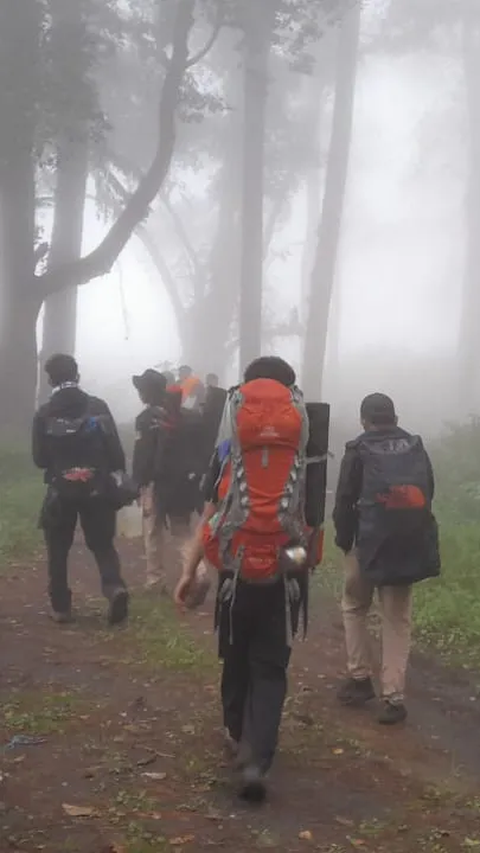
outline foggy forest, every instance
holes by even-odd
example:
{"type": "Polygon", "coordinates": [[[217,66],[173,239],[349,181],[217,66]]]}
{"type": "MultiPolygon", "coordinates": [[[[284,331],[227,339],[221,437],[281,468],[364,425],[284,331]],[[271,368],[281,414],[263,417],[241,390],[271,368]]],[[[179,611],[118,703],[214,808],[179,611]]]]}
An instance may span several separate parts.
{"type": "MultiPolygon", "coordinates": [[[[345,853],[357,847],[373,853],[451,853],[480,848],[480,741],[478,735],[480,617],[480,0],[0,0],[0,585],[0,637],[0,853],[150,853],[200,851],[216,846],[228,853],[259,849],[345,853]],[[43,367],[54,352],[76,356],[83,389],[108,401],[130,461],[140,400],[131,378],[149,368],[175,373],[186,364],[201,378],[216,373],[222,390],[236,385],[248,364],[261,355],[279,355],[292,365],[306,401],[331,405],[324,555],[311,580],[309,636],[293,658],[290,696],[285,707],[277,787],[264,814],[231,809],[219,763],[217,666],[210,642],[213,603],[197,614],[178,615],[171,601],[137,591],[143,569],[142,521],[136,504],[118,520],[119,552],[134,599],[129,625],[115,635],[107,633],[99,615],[98,577],[90,584],[84,548],[71,551],[75,593],[86,601],[83,622],[55,635],[45,619],[46,570],[38,518],[45,488],[29,457],[32,419],[51,392],[43,367]],[[433,465],[442,565],[441,577],[415,587],[408,725],[385,735],[363,710],[358,717],[336,707],[332,689],[346,662],[339,610],[345,573],[331,518],[344,444],[359,434],[360,401],[375,391],[392,397],[402,428],[422,435],[433,465]]],[[[375,610],[371,624],[375,649],[381,620],[375,610]]]]}
{"type": "Polygon", "coordinates": [[[435,433],[445,421],[477,413],[476,338],[477,105],[476,29],[473,3],[383,2],[199,2],[18,2],[1,9],[2,210],[1,339],[0,380],[3,425],[15,429],[29,420],[36,399],[37,363],[55,351],[78,352],[85,380],[110,393],[122,417],[123,379],[145,363],[192,363],[198,372],[213,371],[229,384],[256,353],[280,351],[290,356],[308,396],[329,399],[343,416],[352,418],[363,390],[388,385],[405,417],[435,433]]]}

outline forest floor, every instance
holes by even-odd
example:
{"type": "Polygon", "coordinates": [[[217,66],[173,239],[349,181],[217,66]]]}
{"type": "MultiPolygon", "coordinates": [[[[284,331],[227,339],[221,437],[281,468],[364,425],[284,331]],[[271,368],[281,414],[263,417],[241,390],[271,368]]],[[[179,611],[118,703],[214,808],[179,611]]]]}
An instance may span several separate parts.
{"type": "Polygon", "coordinates": [[[446,669],[434,659],[414,655],[409,682],[409,720],[403,728],[383,730],[376,723],[375,706],[358,713],[336,707],[335,688],[344,666],[343,636],[338,609],[318,585],[313,589],[309,637],[295,649],[279,755],[272,773],[268,801],[262,808],[250,809],[236,800],[235,782],[224,754],[218,695],[218,667],[212,630],[211,600],[200,613],[180,617],[168,602],[142,592],[144,565],[138,543],[122,541],[122,558],[132,591],[132,617],[127,627],[107,631],[95,571],[82,548],[75,549],[71,571],[78,619],[72,626],[56,626],[48,620],[45,593],[45,568],[42,562],[3,566],[0,609],[0,853],[149,853],[215,850],[238,853],[266,848],[293,853],[310,849],[330,853],[353,850],[432,853],[480,849],[480,791],[479,678],[461,670],[446,669]]]}

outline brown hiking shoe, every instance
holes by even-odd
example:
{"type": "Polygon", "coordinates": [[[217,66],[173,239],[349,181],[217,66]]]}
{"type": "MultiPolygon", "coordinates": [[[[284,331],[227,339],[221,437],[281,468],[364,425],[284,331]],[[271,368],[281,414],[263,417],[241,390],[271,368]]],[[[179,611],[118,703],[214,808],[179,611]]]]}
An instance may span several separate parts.
{"type": "Polygon", "coordinates": [[[375,693],[372,680],[369,678],[358,680],[349,677],[340,687],[337,693],[338,701],[345,706],[358,707],[375,698],[375,693]]]}
{"type": "Polygon", "coordinates": [[[378,722],[382,725],[390,726],[402,723],[407,719],[407,710],[403,702],[393,702],[385,699],[383,707],[378,717],[378,722]]]}

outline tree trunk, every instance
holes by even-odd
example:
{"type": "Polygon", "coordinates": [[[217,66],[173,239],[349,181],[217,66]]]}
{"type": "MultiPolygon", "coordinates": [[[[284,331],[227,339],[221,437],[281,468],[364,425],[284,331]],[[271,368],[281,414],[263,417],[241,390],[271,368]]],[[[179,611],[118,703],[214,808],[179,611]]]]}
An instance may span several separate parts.
{"type": "Polygon", "coordinates": [[[36,352],[36,322],[42,299],[30,289],[34,267],[34,179],[30,152],[19,150],[16,155],[8,158],[8,169],[2,170],[1,180],[2,272],[0,283],[0,398],[2,402],[0,421],[0,429],[15,432],[27,430],[34,406],[37,375],[36,352]]]}
{"type": "Polygon", "coordinates": [[[303,387],[305,394],[312,399],[318,399],[321,392],[325,360],[328,324],[331,298],[335,277],[350,153],[361,14],[361,3],[356,5],[346,13],[339,32],[335,101],[321,219],[319,224],[317,249],[312,273],[309,309],[304,352],[303,387]]]}
{"type": "Polygon", "coordinates": [[[249,0],[245,5],[243,154],[242,245],[240,272],[240,366],[243,371],[249,362],[261,354],[263,267],[264,203],[264,160],[269,58],[275,10],[270,0],[263,0],[262,5],[256,0],[249,0]]]}
{"type": "Polygon", "coordinates": [[[31,288],[35,265],[34,241],[35,237],[35,186],[32,156],[35,122],[37,67],[41,7],[30,0],[15,0],[15,3],[0,4],[0,76],[3,82],[0,88],[0,246],[1,253],[0,300],[0,428],[17,436],[29,428],[34,405],[37,372],[36,355],[36,322],[41,302],[39,295],[31,288]]]}
{"type": "Polygon", "coordinates": [[[480,32],[469,17],[464,21],[463,34],[463,52],[467,108],[469,127],[469,150],[467,180],[467,189],[465,199],[466,229],[466,251],[460,335],[460,364],[459,399],[462,415],[479,411],[480,396],[478,363],[479,359],[478,329],[480,318],[480,242],[478,236],[478,231],[480,220],[480,32]]]}
{"type": "Polygon", "coordinates": [[[59,266],[54,270],[50,270],[40,277],[38,282],[43,291],[45,297],[70,286],[79,286],[109,273],[118,257],[127,244],[136,228],[149,214],[150,205],[155,199],[168,173],[173,155],[176,137],[176,116],[186,70],[195,62],[189,58],[188,43],[194,20],[195,0],[177,0],[172,49],[160,98],[159,109],[159,136],[157,150],[150,167],[101,243],[91,252],[74,263],[59,266]]]}
{"type": "MultiPolygon", "coordinates": [[[[79,127],[59,148],[57,171],[57,181],[54,205],[54,222],[48,264],[53,268],[60,265],[71,263],[81,257],[85,204],[88,173],[88,138],[79,127]]],[[[75,354],[77,290],[73,286],[47,298],[45,307],[41,364],[55,352],[75,354]]],[[[40,383],[40,398],[44,399],[48,390],[41,370],[40,383]]]]}

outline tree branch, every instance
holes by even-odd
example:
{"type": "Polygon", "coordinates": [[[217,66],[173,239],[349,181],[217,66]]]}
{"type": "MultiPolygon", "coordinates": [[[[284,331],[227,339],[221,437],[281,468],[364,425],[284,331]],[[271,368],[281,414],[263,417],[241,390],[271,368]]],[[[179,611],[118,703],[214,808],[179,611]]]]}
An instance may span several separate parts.
{"type": "Polygon", "coordinates": [[[199,283],[203,283],[204,275],[204,271],[198,257],[198,255],[189,238],[180,216],[174,209],[166,194],[162,192],[160,196],[161,201],[171,217],[177,234],[184,247],[192,266],[195,278],[199,283]]]}
{"type": "MultiPolygon", "coordinates": [[[[189,238],[187,232],[179,214],[176,212],[167,195],[165,190],[160,190],[160,200],[172,220],[175,231],[191,264],[194,274],[195,280],[203,285],[203,290],[205,290],[205,272],[200,262],[198,255],[189,238]]],[[[120,155],[110,152],[109,159],[115,169],[122,173],[125,178],[129,178],[133,177],[138,180],[138,169],[126,159],[120,155]]],[[[109,179],[111,183],[117,190],[122,198],[126,197],[127,192],[125,188],[111,170],[109,173],[109,179]]]]}
{"type": "Polygon", "coordinates": [[[215,25],[211,35],[204,47],[189,59],[187,63],[187,68],[190,68],[204,59],[208,54],[214,45],[224,24],[225,18],[225,5],[224,7],[225,0],[219,0],[215,25]]]}
{"type": "MultiPolygon", "coordinates": [[[[157,244],[152,237],[144,223],[139,223],[135,229],[135,233],[142,243],[147,251],[152,262],[158,271],[169,297],[181,330],[185,323],[186,313],[185,308],[181,300],[172,274],[157,244]]],[[[122,200],[128,198],[127,191],[115,175],[109,174],[109,180],[115,192],[122,200]]],[[[121,207],[121,202],[112,201],[112,207],[121,207]]]]}
{"type": "Polygon", "coordinates": [[[176,136],[175,118],[182,84],[188,61],[188,39],[193,25],[195,0],[177,0],[178,6],[174,30],[172,55],[162,89],[159,107],[159,140],[156,154],[149,169],[142,179],[123,210],[98,247],[89,254],[76,262],[61,266],[34,278],[44,297],[70,286],[78,286],[110,272],[115,261],[129,240],[134,230],[148,214],[150,205],[155,198],[167,175],[173,154],[176,136]]]}

